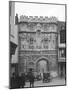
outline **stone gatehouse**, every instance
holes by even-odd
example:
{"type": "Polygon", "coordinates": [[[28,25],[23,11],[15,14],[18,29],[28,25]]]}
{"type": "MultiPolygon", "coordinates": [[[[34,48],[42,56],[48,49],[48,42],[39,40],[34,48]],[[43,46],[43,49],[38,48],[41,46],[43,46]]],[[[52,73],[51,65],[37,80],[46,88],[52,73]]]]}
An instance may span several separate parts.
{"type": "Polygon", "coordinates": [[[39,72],[38,67],[39,69],[38,64],[39,62],[43,60],[46,61],[47,65],[47,70],[49,71],[53,71],[57,72],[58,70],[57,62],[58,62],[58,38],[57,21],[58,21],[56,17],[52,17],[48,18],[49,17],[45,17],[39,16],[41,17],[34,16],[36,17],[29,16],[31,17],[23,16],[24,15],[20,16],[20,21],[18,26],[19,30],[19,72],[26,72],[26,73],[30,70],[28,69],[32,69],[33,71],[38,73],[39,72]]]}

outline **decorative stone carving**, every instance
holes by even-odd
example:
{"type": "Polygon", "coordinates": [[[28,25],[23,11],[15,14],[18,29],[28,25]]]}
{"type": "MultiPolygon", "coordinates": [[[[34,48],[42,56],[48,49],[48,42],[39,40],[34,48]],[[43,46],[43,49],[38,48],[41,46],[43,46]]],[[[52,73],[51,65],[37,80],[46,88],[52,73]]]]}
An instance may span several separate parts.
{"type": "Polygon", "coordinates": [[[21,45],[20,45],[21,47],[19,51],[19,57],[21,57],[20,60],[20,62],[25,63],[24,67],[26,70],[26,61],[27,63],[27,68],[29,68],[30,64],[29,66],[29,62],[34,63],[34,67],[36,64],[37,60],[42,59],[43,57],[49,61],[49,65],[51,66],[52,64],[53,68],[57,65],[55,65],[57,60],[57,51],[56,47],[57,43],[56,44],[57,40],[56,42],[57,36],[57,21],[58,21],[56,17],[49,17],[51,18],[45,17],[43,18],[42,16],[38,17],[37,16],[33,17],[31,16],[29,17],[25,16],[21,16],[20,18],[20,22],[22,22],[19,26],[19,41],[21,45]],[[54,66],[53,65],[54,63],[54,66]]]}
{"type": "Polygon", "coordinates": [[[26,16],[22,16],[24,15],[20,16],[20,22],[39,22],[43,23],[41,22],[50,23],[52,22],[55,23],[59,20],[55,17],[49,17],[51,18],[45,17],[45,18],[41,16],[40,17],[36,16],[32,17],[34,16],[28,16],[30,17],[26,16]]]}

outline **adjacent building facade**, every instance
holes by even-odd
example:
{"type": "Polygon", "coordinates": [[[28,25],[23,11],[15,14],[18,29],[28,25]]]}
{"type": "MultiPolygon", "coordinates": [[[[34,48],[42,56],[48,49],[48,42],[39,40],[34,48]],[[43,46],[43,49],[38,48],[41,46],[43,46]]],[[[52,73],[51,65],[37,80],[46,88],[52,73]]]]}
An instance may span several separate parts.
{"type": "Polygon", "coordinates": [[[16,22],[15,24],[15,2],[10,1],[9,4],[9,44],[10,48],[9,46],[10,51],[9,49],[10,55],[9,54],[10,58],[9,56],[10,59],[10,75],[13,75],[11,74],[15,72],[16,74],[18,70],[18,26],[16,22]]]}
{"type": "Polygon", "coordinates": [[[59,76],[66,77],[66,22],[58,22],[59,26],[58,24],[58,31],[59,29],[58,36],[58,65],[59,69],[58,67],[59,75],[59,76]]]}

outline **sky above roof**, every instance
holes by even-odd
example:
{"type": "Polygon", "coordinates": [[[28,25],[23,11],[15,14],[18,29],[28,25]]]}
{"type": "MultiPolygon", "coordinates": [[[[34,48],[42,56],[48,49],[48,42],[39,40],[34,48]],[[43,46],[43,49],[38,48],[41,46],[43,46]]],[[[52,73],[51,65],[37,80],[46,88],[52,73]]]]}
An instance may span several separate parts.
{"type": "Polygon", "coordinates": [[[15,2],[15,14],[18,13],[19,18],[21,15],[32,16],[41,16],[45,17],[46,16],[50,17],[53,16],[57,17],[59,21],[65,21],[65,5],[61,5],[47,4],[43,4],[29,3],[25,3],[15,2]]]}

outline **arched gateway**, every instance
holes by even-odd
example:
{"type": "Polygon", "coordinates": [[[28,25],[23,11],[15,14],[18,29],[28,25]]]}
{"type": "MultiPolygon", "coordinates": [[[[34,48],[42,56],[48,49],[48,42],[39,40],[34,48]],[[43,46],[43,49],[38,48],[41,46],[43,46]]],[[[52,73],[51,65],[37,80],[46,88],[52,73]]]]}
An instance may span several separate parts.
{"type": "Polygon", "coordinates": [[[44,57],[41,57],[37,59],[35,63],[36,67],[35,69],[36,69],[37,74],[41,74],[49,71],[49,62],[48,58],[44,57]]]}

